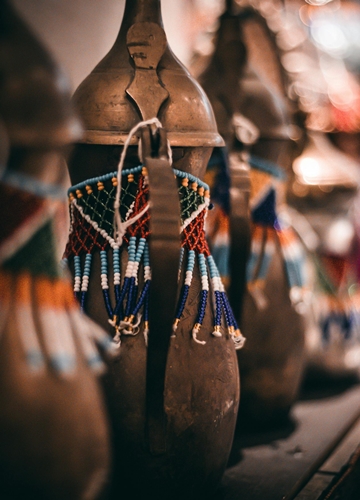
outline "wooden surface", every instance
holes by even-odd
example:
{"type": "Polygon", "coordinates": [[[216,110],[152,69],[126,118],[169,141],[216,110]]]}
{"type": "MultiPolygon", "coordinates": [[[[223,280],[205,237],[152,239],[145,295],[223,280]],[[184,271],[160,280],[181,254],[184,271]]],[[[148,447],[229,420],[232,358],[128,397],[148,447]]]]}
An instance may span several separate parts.
{"type": "Polygon", "coordinates": [[[315,399],[305,399],[295,405],[288,423],[278,430],[259,433],[239,432],[235,438],[232,454],[216,500],[287,500],[296,498],[296,500],[317,500],[316,492],[323,491],[335,475],[346,462],[360,441],[360,426],[344,438],[360,416],[360,385],[354,385],[334,395],[318,394],[315,399]],[[326,461],[336,448],[338,452],[326,461]]]}
{"type": "Polygon", "coordinates": [[[354,452],[356,447],[360,442],[360,420],[359,418],[341,442],[330,456],[314,475],[299,494],[295,498],[298,500],[317,500],[323,491],[341,470],[344,465],[348,463],[351,456],[354,452]]]}

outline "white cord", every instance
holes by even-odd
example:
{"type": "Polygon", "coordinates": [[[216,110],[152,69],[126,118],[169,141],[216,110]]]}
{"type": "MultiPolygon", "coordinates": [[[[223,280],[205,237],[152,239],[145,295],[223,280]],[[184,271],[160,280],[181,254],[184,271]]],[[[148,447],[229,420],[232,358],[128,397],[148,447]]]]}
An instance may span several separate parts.
{"type": "Polygon", "coordinates": [[[146,206],[141,213],[130,219],[124,222],[121,221],[120,210],[121,183],[122,181],[122,171],[126,155],[127,149],[133,136],[138,130],[140,128],[147,125],[155,124],[158,128],[162,127],[162,123],[155,117],[148,120],[139,122],[130,132],[124,144],[124,147],[119,160],[117,175],[117,189],[114,204],[114,239],[120,247],[121,245],[128,226],[130,225],[143,215],[149,207],[149,205],[146,206]]]}

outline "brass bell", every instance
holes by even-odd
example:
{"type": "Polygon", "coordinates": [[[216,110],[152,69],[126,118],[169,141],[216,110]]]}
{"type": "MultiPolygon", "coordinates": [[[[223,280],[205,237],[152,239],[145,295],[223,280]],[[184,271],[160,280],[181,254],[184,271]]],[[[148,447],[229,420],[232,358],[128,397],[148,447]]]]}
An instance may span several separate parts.
{"type": "MultiPolygon", "coordinates": [[[[265,223],[263,237],[267,233],[268,243],[262,243],[262,250],[270,261],[266,277],[262,277],[262,272],[258,269],[249,283],[243,309],[243,330],[248,339],[245,353],[239,353],[243,386],[243,417],[255,422],[277,424],[285,417],[297,397],[304,368],[304,320],[300,310],[303,282],[300,278],[303,274],[300,266],[297,272],[299,281],[291,283],[287,266],[298,266],[285,251],[290,241],[297,246],[297,251],[301,253],[301,244],[291,227],[285,223],[279,232],[273,229],[279,225],[279,209],[284,209],[285,195],[284,173],[290,173],[295,150],[296,129],[293,125],[285,89],[269,83],[283,80],[280,65],[277,61],[276,49],[265,21],[255,10],[248,9],[242,23],[247,40],[251,39],[252,47],[249,51],[249,65],[241,81],[243,96],[242,112],[259,129],[259,138],[251,147],[254,167],[251,172],[252,193],[250,201],[254,223],[256,223],[255,213],[258,208],[256,194],[258,189],[273,189],[277,200],[274,208],[277,222],[267,229],[265,223]],[[272,175],[267,177],[262,165],[262,159],[274,168],[272,175]],[[261,78],[258,70],[261,64],[261,78]]],[[[253,240],[254,246],[260,228],[262,223],[254,225],[253,240]]],[[[253,245],[252,256],[257,255],[253,245]]]]}
{"type": "Polygon", "coordinates": [[[359,293],[354,270],[354,264],[351,257],[356,227],[353,210],[359,186],[359,171],[357,162],[334,146],[324,132],[312,130],[307,131],[307,143],[302,154],[294,162],[293,166],[295,177],[288,193],[289,204],[295,209],[292,213],[292,220],[308,251],[308,274],[312,301],[306,315],[306,345],[308,377],[334,377],[359,376],[359,327],[355,319],[359,313],[358,299],[359,293]]]}
{"type": "MultiPolygon", "coordinates": [[[[220,26],[212,61],[200,78],[212,101],[220,129],[224,131],[230,153],[230,164],[235,152],[245,150],[250,154],[249,162],[252,167],[250,174],[250,208],[254,210],[254,199],[261,201],[261,195],[273,189],[273,181],[268,173],[256,172],[254,168],[255,154],[259,163],[279,164],[289,170],[291,166],[293,129],[285,96],[269,83],[274,71],[280,72],[272,63],[276,58],[274,48],[266,38],[269,34],[260,16],[252,9],[235,7],[235,2],[228,1],[227,11],[220,19],[220,26]],[[216,79],[216,67],[221,64],[221,78],[216,79]],[[238,59],[238,64],[227,64],[231,57],[238,59]],[[240,64],[239,49],[247,59],[240,64]],[[238,51],[231,56],[228,52],[238,46],[238,51]],[[221,62],[214,64],[221,54],[221,62]],[[271,57],[263,58],[270,53],[271,57]]],[[[252,253],[250,261],[259,262],[253,248],[258,244],[271,263],[264,283],[260,280],[249,280],[243,303],[231,303],[235,311],[242,308],[241,317],[241,327],[247,341],[242,352],[238,353],[242,386],[242,395],[239,415],[252,423],[273,423],[286,415],[297,394],[301,378],[304,356],[303,320],[293,307],[289,294],[289,288],[284,268],[284,257],[275,245],[272,253],[266,250],[265,237],[267,230],[265,226],[259,230],[252,230],[252,253]],[[264,230],[262,243],[258,241],[258,236],[264,230]]],[[[237,249],[241,260],[244,254],[243,247],[239,240],[247,234],[245,230],[242,234],[231,233],[231,245],[233,254],[237,249]]],[[[275,180],[276,194],[283,201],[285,188],[279,189],[279,180],[275,180]]],[[[280,167],[274,167],[279,176],[283,177],[280,167]]],[[[268,250],[274,243],[269,241],[268,250]]],[[[238,206],[233,202],[232,210],[238,206]]],[[[249,262],[247,273],[251,269],[249,262]]]]}
{"type": "MultiPolygon", "coordinates": [[[[65,170],[62,154],[72,141],[80,137],[81,127],[70,103],[69,91],[64,90],[64,80],[55,63],[6,0],[0,1],[0,116],[4,124],[1,128],[9,138],[10,156],[0,180],[2,222],[0,229],[0,303],[1,316],[0,335],[1,344],[0,363],[0,495],[4,498],[96,498],[104,488],[108,473],[110,458],[107,423],[97,379],[90,367],[89,353],[98,370],[102,366],[92,336],[99,334],[104,346],[111,341],[89,320],[82,317],[73,297],[70,283],[61,276],[54,238],[53,222],[64,201],[61,183],[65,170]]],[[[6,143],[1,136],[1,148],[6,143]]]]}
{"type": "MultiPolygon", "coordinates": [[[[88,293],[84,296],[76,290],[90,316],[114,334],[114,339],[120,346],[119,360],[113,363],[104,384],[113,431],[114,468],[113,473],[113,496],[125,494],[137,498],[149,493],[160,498],[179,498],[209,493],[218,483],[225,468],[232,442],[239,399],[239,383],[234,346],[235,327],[231,325],[224,331],[224,317],[220,321],[206,296],[216,292],[219,299],[224,293],[207,248],[203,228],[203,219],[209,205],[209,190],[203,179],[212,148],[224,144],[218,133],[212,109],[203,91],[172,53],[167,43],[161,20],[159,0],[128,0],[118,38],[110,51],[78,88],[74,96],[85,125],[85,142],[78,143],[69,163],[70,176],[74,185],[70,191],[70,206],[77,228],[71,233],[66,252],[72,266],[79,262],[81,274],[86,259],[92,259],[88,293]],[[113,213],[126,226],[121,234],[113,230],[113,213]],[[172,171],[169,162],[166,137],[172,149],[172,171]],[[151,200],[151,218],[147,214],[146,196],[151,200]],[[209,264],[213,275],[209,285],[206,270],[209,264]],[[173,225],[179,223],[179,195],[181,200],[181,228],[173,225]],[[136,146],[141,136],[140,158],[136,146]],[[93,274],[101,275],[102,290],[99,281],[93,274]],[[147,124],[149,119],[153,121],[150,131],[147,124]],[[132,131],[140,123],[140,131],[132,131]]],[[[216,311],[221,309],[223,302],[217,300],[216,311]]]]}

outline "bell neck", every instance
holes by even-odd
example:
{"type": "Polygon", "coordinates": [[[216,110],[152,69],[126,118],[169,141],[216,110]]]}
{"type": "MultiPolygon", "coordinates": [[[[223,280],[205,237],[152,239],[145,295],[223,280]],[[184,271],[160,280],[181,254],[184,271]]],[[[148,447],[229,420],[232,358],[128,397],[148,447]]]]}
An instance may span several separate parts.
{"type": "Polygon", "coordinates": [[[116,46],[121,41],[125,40],[127,32],[133,24],[143,22],[150,22],[158,24],[163,28],[163,23],[162,21],[160,0],[126,0],[126,1],[122,24],[115,44],[116,46]]]}
{"type": "Polygon", "coordinates": [[[161,12],[161,4],[160,0],[126,0],[125,8],[120,30],[112,48],[110,51],[98,65],[97,68],[101,70],[104,66],[107,70],[110,67],[123,67],[130,64],[130,59],[126,43],[126,39],[129,28],[136,23],[147,22],[151,22],[159,25],[163,27],[161,12]]]}
{"type": "Polygon", "coordinates": [[[123,22],[123,25],[129,28],[133,24],[139,22],[153,22],[162,25],[161,11],[160,0],[126,0],[123,22]]]}

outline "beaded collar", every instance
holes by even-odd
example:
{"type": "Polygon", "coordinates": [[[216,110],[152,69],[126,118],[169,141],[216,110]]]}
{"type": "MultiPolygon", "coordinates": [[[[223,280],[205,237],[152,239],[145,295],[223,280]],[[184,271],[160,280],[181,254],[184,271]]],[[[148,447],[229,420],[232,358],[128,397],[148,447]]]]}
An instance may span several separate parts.
{"type": "MultiPolygon", "coordinates": [[[[74,292],[80,302],[82,309],[86,309],[86,299],[91,270],[91,264],[94,253],[99,252],[101,263],[101,283],[104,301],[110,323],[115,329],[115,339],[119,344],[121,335],[136,335],[139,331],[140,322],[144,322],[144,334],[146,339],[149,331],[149,315],[148,306],[151,275],[148,241],[149,233],[149,223],[148,198],[149,190],[146,170],[142,165],[122,171],[120,215],[123,223],[127,223],[127,229],[120,248],[114,237],[114,204],[116,189],[118,184],[116,172],[93,178],[69,188],[70,218],[71,222],[69,239],[64,256],[65,261],[72,259],[75,271],[74,284],[74,292]],[[112,299],[109,289],[109,251],[112,251],[112,259],[114,292],[112,299]],[[122,281],[120,252],[127,248],[128,260],[122,281]],[[143,274],[142,280],[139,275],[141,267],[143,274]]],[[[212,289],[215,309],[214,319],[213,336],[221,336],[222,317],[225,319],[229,335],[233,338],[236,348],[242,347],[244,340],[237,325],[226,295],[218,270],[209,250],[204,231],[204,222],[210,202],[209,186],[191,174],[173,168],[174,175],[177,179],[181,213],[181,246],[179,272],[180,278],[182,267],[186,266],[185,276],[177,307],[173,330],[175,334],[183,312],[191,285],[196,261],[200,270],[202,288],[200,296],[196,321],[192,330],[192,336],[196,343],[205,344],[196,337],[200,331],[204,317],[210,289],[212,289]]]]}
{"type": "Polygon", "coordinates": [[[60,189],[15,172],[7,172],[0,182],[0,210],[5,216],[0,229],[0,340],[3,334],[10,334],[19,338],[19,351],[24,360],[29,374],[35,373],[39,374],[51,369],[57,377],[74,377],[80,365],[79,360],[83,359],[91,369],[98,373],[103,371],[105,366],[98,351],[114,354],[114,346],[112,340],[102,329],[81,313],[72,293],[70,282],[62,277],[57,260],[53,223],[53,219],[57,213],[56,209],[61,206],[58,200],[60,189]]]}
{"type": "MultiPolygon", "coordinates": [[[[277,204],[277,196],[280,187],[286,179],[286,175],[278,165],[265,159],[250,155],[248,159],[251,190],[250,195],[250,203],[252,227],[251,250],[247,265],[247,285],[259,308],[265,307],[267,300],[263,292],[270,267],[271,260],[276,248],[280,248],[284,261],[286,273],[291,299],[295,304],[302,300],[303,296],[305,280],[305,254],[303,246],[299,238],[291,226],[280,216],[277,204]]],[[[214,232],[210,226],[210,233],[214,233],[211,238],[210,244],[214,256],[223,276],[229,276],[227,257],[230,244],[228,235],[229,231],[228,217],[222,200],[218,197],[215,201],[222,209],[214,223],[217,227],[214,232]]],[[[216,166],[219,171],[227,170],[226,154],[214,151],[210,168],[216,166]]],[[[224,174],[216,176],[217,182],[223,184],[217,187],[218,192],[229,193],[229,184],[224,174]]]]}

